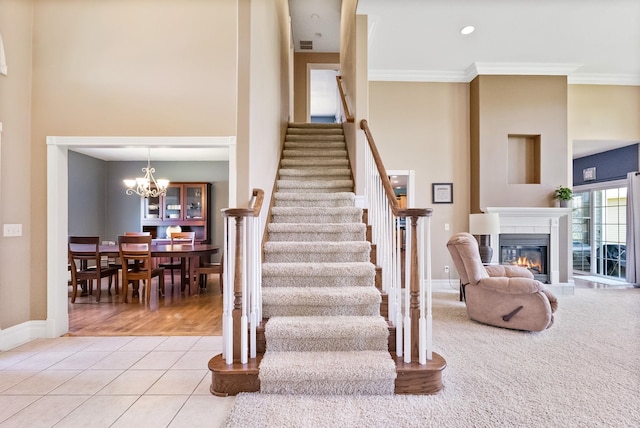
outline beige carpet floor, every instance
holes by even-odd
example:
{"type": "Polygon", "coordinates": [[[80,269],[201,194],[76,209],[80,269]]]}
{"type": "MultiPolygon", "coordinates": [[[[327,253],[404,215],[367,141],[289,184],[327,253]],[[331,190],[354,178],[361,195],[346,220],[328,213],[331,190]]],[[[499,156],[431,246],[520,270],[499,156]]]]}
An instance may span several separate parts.
{"type": "Polygon", "coordinates": [[[455,291],[434,292],[434,349],[447,360],[448,365],[443,374],[444,390],[433,396],[298,396],[259,394],[240,394],[226,422],[228,427],[638,427],[640,419],[640,289],[577,289],[574,296],[560,296],[554,327],[541,333],[525,333],[482,325],[468,319],[465,308],[455,291]]]}

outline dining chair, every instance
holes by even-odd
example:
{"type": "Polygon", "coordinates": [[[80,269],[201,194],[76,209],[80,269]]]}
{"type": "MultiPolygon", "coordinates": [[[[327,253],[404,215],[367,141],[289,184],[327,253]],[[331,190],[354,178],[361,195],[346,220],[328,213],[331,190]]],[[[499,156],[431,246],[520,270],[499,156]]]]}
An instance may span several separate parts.
{"type": "Polygon", "coordinates": [[[134,281],[144,281],[144,292],[146,301],[150,302],[151,292],[157,294],[164,289],[164,268],[153,268],[152,264],[151,251],[152,237],[148,234],[146,235],[122,235],[118,237],[119,255],[123,265],[122,274],[122,290],[124,303],[128,303],[128,284],[134,281]],[[154,289],[152,279],[154,277],[158,277],[158,287],[154,289]]]}
{"type": "MultiPolygon", "coordinates": [[[[110,266],[115,267],[119,269],[122,269],[122,263],[119,257],[115,257],[110,259],[109,264],[110,266]]],[[[124,235],[129,236],[144,236],[152,234],[149,232],[130,231],[128,232],[124,232],[124,235]]],[[[108,244],[105,244],[106,241],[102,243],[106,245],[110,244],[111,244],[115,245],[116,243],[112,241],[108,241],[108,244]]]]}
{"type": "Polygon", "coordinates": [[[195,269],[195,273],[196,277],[200,279],[200,289],[206,288],[207,276],[209,274],[218,274],[219,280],[220,293],[223,294],[223,286],[224,288],[223,279],[224,274],[223,269],[224,255],[222,255],[219,263],[207,262],[202,262],[201,260],[200,266],[195,269]]]}
{"type": "Polygon", "coordinates": [[[111,267],[102,265],[99,249],[100,238],[97,236],[69,236],[68,241],[68,255],[71,274],[71,279],[72,293],[71,302],[75,303],[77,295],[78,284],[82,282],[86,282],[87,293],[92,295],[93,281],[96,280],[96,302],[100,302],[101,292],[101,278],[109,277],[108,291],[110,292],[114,275],[116,278],[116,294],[118,294],[118,269],[111,267]]]}
{"type": "MultiPolygon", "coordinates": [[[[170,270],[171,274],[171,284],[174,285],[174,270],[180,270],[181,274],[181,284],[183,288],[185,284],[185,278],[189,276],[186,273],[186,260],[183,256],[176,261],[174,257],[170,257],[169,262],[159,263],[159,267],[170,270]]],[[[170,235],[171,245],[180,243],[193,245],[195,240],[195,232],[172,232],[170,235]]]]}

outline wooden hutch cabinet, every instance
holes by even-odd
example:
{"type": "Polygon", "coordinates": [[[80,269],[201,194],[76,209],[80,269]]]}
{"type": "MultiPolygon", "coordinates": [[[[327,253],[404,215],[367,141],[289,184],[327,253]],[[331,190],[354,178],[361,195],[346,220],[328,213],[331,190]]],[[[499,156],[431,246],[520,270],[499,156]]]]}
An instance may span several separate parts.
{"type": "Polygon", "coordinates": [[[211,224],[211,184],[203,182],[173,182],[168,186],[166,195],[153,198],[141,198],[141,221],[142,231],[151,233],[153,239],[170,239],[167,235],[167,226],[180,226],[182,231],[194,231],[196,242],[210,242],[211,224]]]}

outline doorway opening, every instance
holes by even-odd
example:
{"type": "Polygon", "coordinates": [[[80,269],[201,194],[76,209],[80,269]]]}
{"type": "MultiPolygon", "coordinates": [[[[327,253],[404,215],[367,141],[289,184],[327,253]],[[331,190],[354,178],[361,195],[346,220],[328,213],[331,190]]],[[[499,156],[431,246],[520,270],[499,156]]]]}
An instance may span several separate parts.
{"type": "Polygon", "coordinates": [[[626,217],[627,189],[624,181],[606,183],[590,188],[581,187],[574,190],[572,239],[573,249],[573,267],[576,272],[605,277],[625,282],[626,270],[626,235],[627,221],[626,217]]]}
{"type": "Polygon", "coordinates": [[[47,137],[47,303],[47,337],[61,336],[69,331],[68,288],[60,285],[67,283],[68,198],[68,152],[70,148],[92,147],[113,148],[142,147],[163,148],[211,147],[209,148],[224,147],[229,150],[229,206],[235,206],[237,164],[236,159],[236,144],[235,137],[68,137],[60,136],[58,137],[47,137]]]}
{"type": "Polygon", "coordinates": [[[339,72],[339,64],[329,64],[309,63],[307,66],[307,122],[322,123],[338,123],[340,115],[340,101],[336,78],[339,72]]]}

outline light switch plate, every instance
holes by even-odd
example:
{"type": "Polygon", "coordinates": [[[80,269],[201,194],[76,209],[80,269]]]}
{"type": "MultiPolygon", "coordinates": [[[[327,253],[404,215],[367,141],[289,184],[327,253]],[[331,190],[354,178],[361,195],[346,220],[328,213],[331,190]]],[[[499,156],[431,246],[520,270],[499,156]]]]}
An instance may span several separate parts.
{"type": "Polygon", "coordinates": [[[22,224],[4,224],[3,227],[3,236],[8,237],[17,237],[22,236],[22,224]]]}

